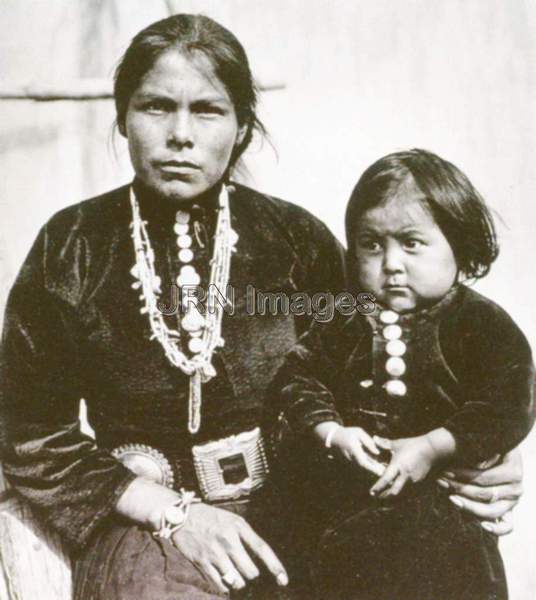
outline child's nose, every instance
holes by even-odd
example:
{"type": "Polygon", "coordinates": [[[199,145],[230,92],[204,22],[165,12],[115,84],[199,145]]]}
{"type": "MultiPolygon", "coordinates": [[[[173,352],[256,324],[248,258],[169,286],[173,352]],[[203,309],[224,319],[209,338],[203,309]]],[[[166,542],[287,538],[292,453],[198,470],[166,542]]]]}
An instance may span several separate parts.
{"type": "Polygon", "coordinates": [[[403,252],[399,248],[393,247],[388,247],[385,251],[384,255],[383,266],[384,272],[389,273],[387,274],[393,273],[402,272],[404,268],[403,256],[403,252]]]}

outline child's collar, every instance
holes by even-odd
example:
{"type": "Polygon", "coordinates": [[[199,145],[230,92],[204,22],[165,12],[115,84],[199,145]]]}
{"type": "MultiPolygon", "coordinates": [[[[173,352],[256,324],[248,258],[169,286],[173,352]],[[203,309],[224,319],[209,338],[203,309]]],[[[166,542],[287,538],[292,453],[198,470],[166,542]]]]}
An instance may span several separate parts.
{"type": "Polygon", "coordinates": [[[375,320],[382,320],[381,314],[392,313],[396,314],[396,322],[399,324],[408,324],[426,320],[434,319],[452,306],[456,301],[460,294],[461,289],[464,288],[462,284],[455,283],[444,296],[432,305],[404,313],[398,313],[386,306],[376,303],[375,311],[369,315],[375,320]]]}

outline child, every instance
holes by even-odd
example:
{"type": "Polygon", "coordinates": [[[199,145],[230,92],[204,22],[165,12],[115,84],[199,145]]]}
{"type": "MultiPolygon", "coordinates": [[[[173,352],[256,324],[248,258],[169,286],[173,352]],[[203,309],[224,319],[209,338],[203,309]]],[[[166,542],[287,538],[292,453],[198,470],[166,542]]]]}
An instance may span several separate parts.
{"type": "Polygon", "coordinates": [[[491,460],[515,447],[528,433],[533,421],[531,391],[534,375],[529,345],[517,326],[502,309],[461,282],[486,275],[498,252],[492,218],[479,194],[459,168],[433,154],[419,149],[387,155],[366,170],[352,193],[346,213],[349,274],[360,288],[374,294],[377,304],[374,314],[338,318],[328,325],[315,323],[289,355],[277,379],[284,403],[282,417],[302,439],[316,439],[325,447],[322,452],[340,460],[326,461],[301,454],[302,466],[312,462],[314,493],[306,496],[324,530],[318,546],[319,561],[312,566],[320,598],[395,600],[498,600],[507,598],[504,572],[495,537],[481,528],[479,521],[455,508],[442,487],[449,487],[446,479],[436,483],[432,473],[455,462],[473,466],[491,460]]]}

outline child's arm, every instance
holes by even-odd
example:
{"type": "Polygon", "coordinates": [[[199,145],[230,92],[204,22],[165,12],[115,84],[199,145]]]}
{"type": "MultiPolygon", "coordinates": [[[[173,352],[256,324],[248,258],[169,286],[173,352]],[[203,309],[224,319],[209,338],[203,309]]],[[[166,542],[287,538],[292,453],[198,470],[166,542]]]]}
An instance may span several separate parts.
{"type": "Polygon", "coordinates": [[[343,423],[338,409],[337,388],[345,361],[354,348],[363,326],[363,318],[359,315],[349,318],[336,314],[332,322],[325,323],[313,321],[309,329],[287,355],[272,384],[274,402],[271,408],[276,410],[279,417],[283,417],[293,433],[311,435],[316,425],[326,422],[343,423]]]}
{"type": "Polygon", "coordinates": [[[455,461],[471,466],[506,453],[518,445],[529,432],[534,422],[535,406],[533,401],[534,369],[530,347],[524,335],[506,312],[490,301],[477,295],[474,300],[462,310],[459,321],[450,333],[458,337],[459,358],[456,373],[463,393],[462,404],[443,425],[454,437],[456,444],[455,461]]]}
{"type": "Polygon", "coordinates": [[[442,427],[422,436],[396,440],[374,439],[380,448],[392,450],[392,459],[382,478],[371,488],[371,493],[384,497],[398,494],[407,481],[421,481],[437,463],[457,462],[468,465],[474,465],[501,455],[515,447],[529,432],[534,420],[534,404],[532,398],[534,374],[530,348],[523,334],[508,315],[498,306],[482,297],[477,296],[464,308],[450,335],[457,337],[460,368],[456,371],[463,394],[463,402],[442,427]]]}
{"type": "Polygon", "coordinates": [[[315,435],[327,449],[333,449],[344,459],[358,465],[379,476],[383,475],[386,466],[372,458],[370,454],[378,456],[380,452],[373,439],[366,431],[359,427],[345,427],[334,421],[326,421],[315,426],[314,431],[315,435]]]}
{"type": "Polygon", "coordinates": [[[275,397],[274,407],[295,434],[304,434],[312,440],[316,439],[324,446],[332,449],[343,458],[353,461],[379,476],[383,473],[386,466],[372,459],[372,455],[380,454],[371,437],[359,427],[344,427],[342,417],[338,410],[337,389],[345,363],[356,347],[367,334],[365,321],[361,315],[357,314],[349,319],[337,314],[332,323],[314,322],[292,350],[287,355],[284,363],[274,379],[275,397]]]}

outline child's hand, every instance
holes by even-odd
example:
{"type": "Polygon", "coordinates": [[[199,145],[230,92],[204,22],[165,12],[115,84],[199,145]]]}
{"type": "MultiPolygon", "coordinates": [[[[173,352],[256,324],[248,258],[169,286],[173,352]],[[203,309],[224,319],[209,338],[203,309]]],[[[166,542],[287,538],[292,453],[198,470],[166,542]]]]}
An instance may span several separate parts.
{"type": "Polygon", "coordinates": [[[373,459],[368,453],[379,456],[380,452],[373,439],[366,431],[358,427],[341,427],[334,432],[331,442],[331,447],[337,450],[340,455],[347,460],[356,463],[367,470],[379,476],[381,476],[385,470],[385,465],[373,459]]]}
{"type": "Polygon", "coordinates": [[[383,474],[370,490],[371,495],[383,498],[399,494],[408,480],[415,482],[422,481],[429,473],[437,458],[437,454],[427,435],[417,436],[417,437],[388,440],[375,436],[374,440],[378,447],[391,451],[392,455],[391,461],[383,474]]]}

